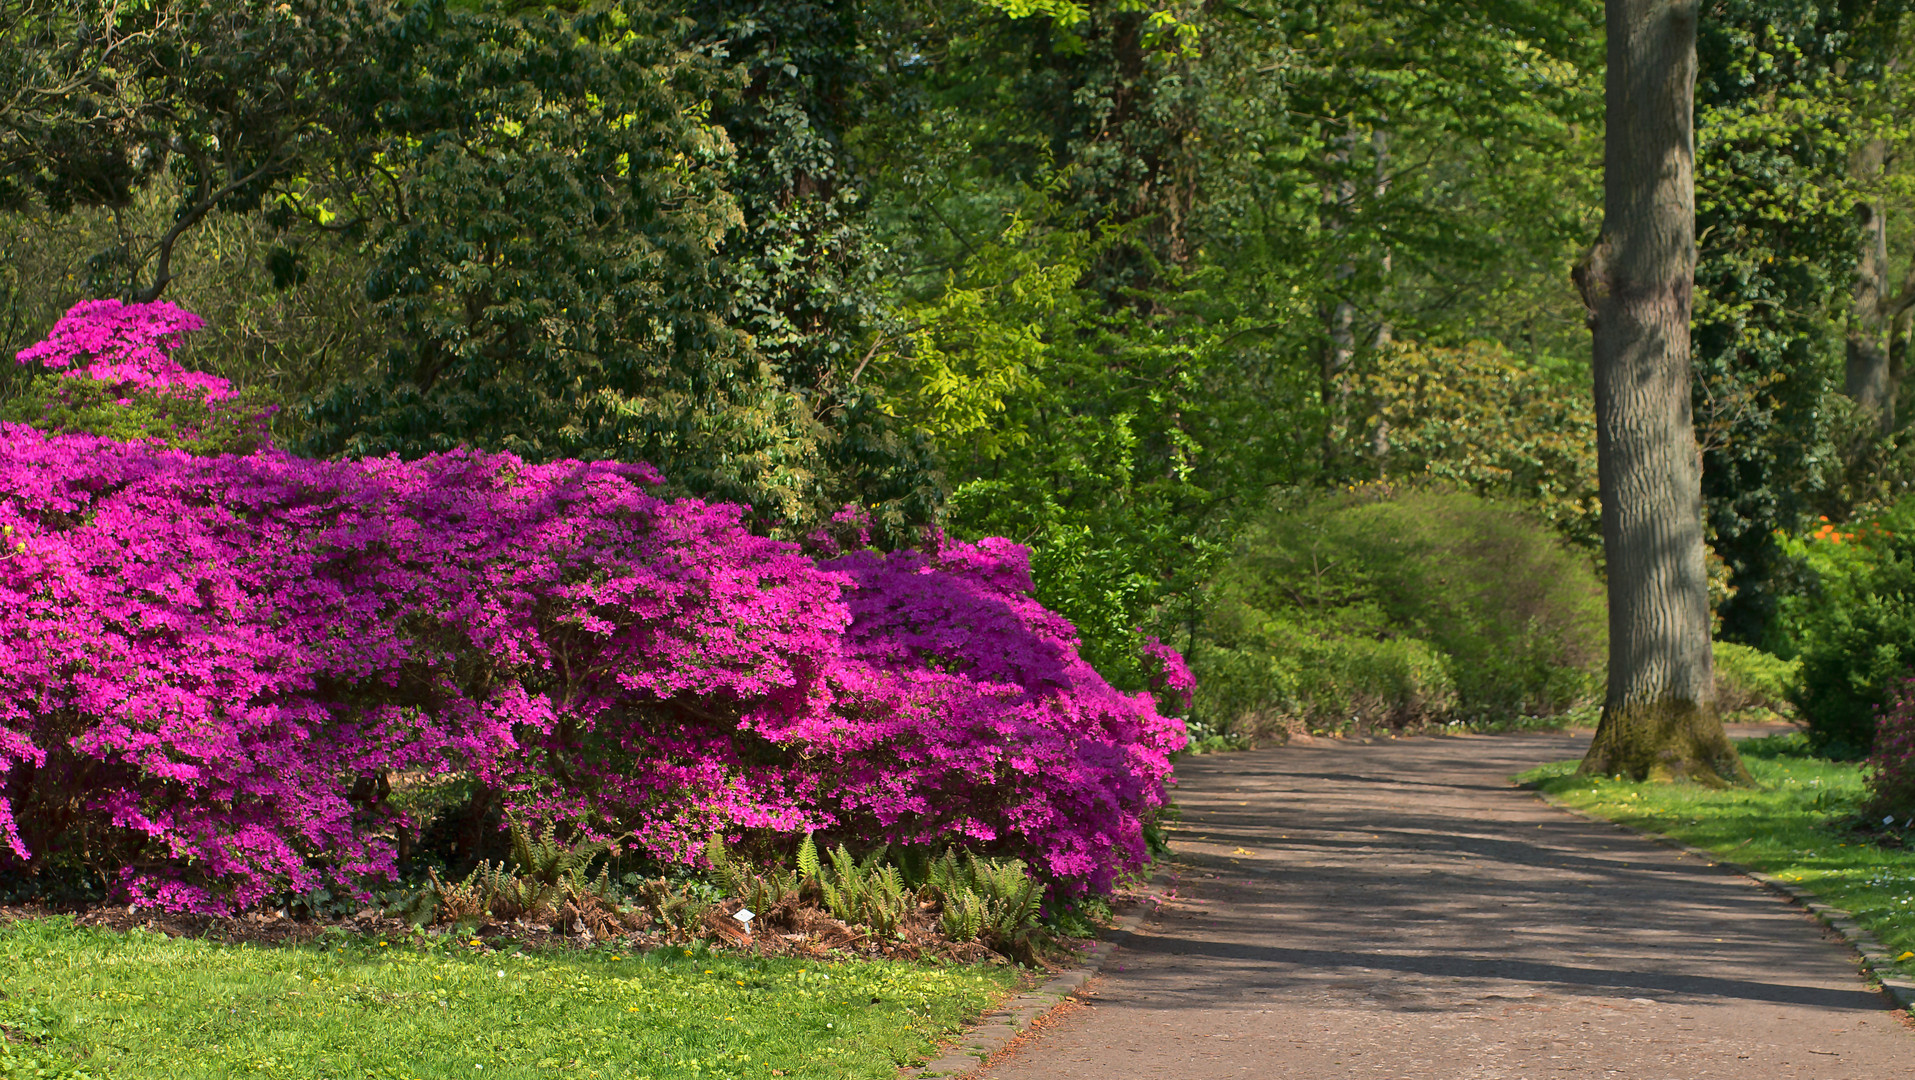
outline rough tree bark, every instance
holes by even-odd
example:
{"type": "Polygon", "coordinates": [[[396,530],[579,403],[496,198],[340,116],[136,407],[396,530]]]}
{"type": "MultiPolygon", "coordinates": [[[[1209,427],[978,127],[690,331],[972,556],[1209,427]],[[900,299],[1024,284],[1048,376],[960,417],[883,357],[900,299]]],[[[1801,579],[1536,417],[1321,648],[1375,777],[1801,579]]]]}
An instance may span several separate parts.
{"type": "Polygon", "coordinates": [[[1715,702],[1704,550],[1699,454],[1691,412],[1689,328],[1695,266],[1693,132],[1697,0],[1608,0],[1604,220],[1598,240],[1574,271],[1593,333],[1599,479],[1608,584],[1609,666],[1604,711],[1582,771],[1635,778],[1685,778],[1707,783],[1744,782],[1748,775],[1723,729],[1715,702]]]}

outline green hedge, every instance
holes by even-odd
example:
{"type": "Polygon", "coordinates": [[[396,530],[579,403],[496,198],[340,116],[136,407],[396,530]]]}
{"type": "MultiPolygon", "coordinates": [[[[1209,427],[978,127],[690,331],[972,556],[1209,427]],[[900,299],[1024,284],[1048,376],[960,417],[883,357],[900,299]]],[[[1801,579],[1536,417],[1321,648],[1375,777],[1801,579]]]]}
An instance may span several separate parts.
{"type": "Polygon", "coordinates": [[[1253,525],[1219,578],[1212,608],[1192,655],[1199,675],[1197,719],[1215,729],[1249,732],[1276,727],[1338,728],[1352,723],[1396,726],[1463,720],[1492,722],[1559,714],[1587,701],[1597,689],[1605,644],[1602,590],[1587,559],[1565,547],[1547,527],[1515,505],[1461,493],[1395,490],[1374,486],[1328,495],[1285,498],[1253,525]]]}

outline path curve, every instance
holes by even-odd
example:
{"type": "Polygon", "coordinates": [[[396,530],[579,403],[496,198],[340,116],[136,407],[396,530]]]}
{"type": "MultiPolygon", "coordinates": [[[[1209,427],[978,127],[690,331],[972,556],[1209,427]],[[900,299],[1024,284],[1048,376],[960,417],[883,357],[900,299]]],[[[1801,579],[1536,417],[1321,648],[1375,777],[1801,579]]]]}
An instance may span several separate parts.
{"type": "Polygon", "coordinates": [[[981,1074],[994,1080],[1281,1077],[1506,1080],[1607,1077],[1635,1080],[1839,1080],[1915,1076],[1915,1035],[1858,976],[1852,952],[1801,911],[1741,876],[1607,825],[1567,815],[1508,785],[1508,776],[1537,764],[1581,755],[1586,734],[1410,738],[1365,744],[1330,741],[1181,762],[1173,899],[1114,953],[1083,1008],[1070,1009],[981,1074]]]}

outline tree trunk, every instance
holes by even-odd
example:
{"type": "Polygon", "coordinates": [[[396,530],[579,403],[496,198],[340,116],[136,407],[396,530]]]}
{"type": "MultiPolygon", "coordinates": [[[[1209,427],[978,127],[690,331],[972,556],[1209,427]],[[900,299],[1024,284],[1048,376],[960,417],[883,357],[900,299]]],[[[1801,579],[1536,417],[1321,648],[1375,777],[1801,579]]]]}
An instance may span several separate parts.
{"type": "Polygon", "coordinates": [[[1687,778],[1709,783],[1746,782],[1747,774],[1724,732],[1715,704],[1700,489],[1700,459],[1691,416],[1689,329],[1695,268],[1693,130],[1697,0],[1608,0],[1604,220],[1601,235],[1574,273],[1593,329],[1599,479],[1608,581],[1609,666],[1604,711],[1582,771],[1635,778],[1687,778]]]}
{"type": "Polygon", "coordinates": [[[1346,118],[1326,157],[1328,177],[1322,186],[1320,220],[1342,259],[1334,269],[1320,309],[1325,331],[1320,364],[1321,397],[1326,419],[1322,448],[1322,466],[1326,472],[1335,473],[1340,466],[1347,434],[1351,386],[1351,368],[1355,355],[1355,306],[1348,294],[1357,269],[1347,235],[1358,188],[1349,172],[1356,135],[1354,120],[1346,118]]]}
{"type": "MultiPolygon", "coordinates": [[[[1389,319],[1386,294],[1393,269],[1392,251],[1386,242],[1382,247],[1379,258],[1379,321],[1373,337],[1373,347],[1379,351],[1388,348],[1393,340],[1393,326],[1389,319]]],[[[1372,133],[1372,145],[1374,161],[1374,197],[1380,212],[1391,187],[1389,132],[1379,126],[1372,133]]]]}
{"type": "MultiPolygon", "coordinates": [[[[1860,241],[1851,308],[1846,335],[1844,393],[1876,418],[1881,432],[1893,431],[1898,379],[1891,370],[1890,331],[1895,319],[1891,307],[1885,214],[1879,202],[1862,202],[1858,207],[1860,241]]],[[[1854,170],[1857,179],[1867,183],[1882,175],[1887,155],[1887,141],[1879,138],[1866,142],[1856,156],[1854,170]]]]}
{"type": "MultiPolygon", "coordinates": [[[[1393,341],[1393,326],[1388,316],[1387,291],[1393,267],[1391,248],[1386,244],[1382,248],[1379,259],[1379,319],[1372,341],[1373,351],[1380,353],[1389,348],[1393,341]]],[[[1372,131],[1372,144],[1375,168],[1373,194],[1380,209],[1388,195],[1392,179],[1389,170],[1389,133],[1380,127],[1372,131]]],[[[1388,461],[1391,448],[1389,422],[1380,416],[1372,433],[1371,453],[1377,464],[1379,480],[1388,480],[1388,461]]]]}

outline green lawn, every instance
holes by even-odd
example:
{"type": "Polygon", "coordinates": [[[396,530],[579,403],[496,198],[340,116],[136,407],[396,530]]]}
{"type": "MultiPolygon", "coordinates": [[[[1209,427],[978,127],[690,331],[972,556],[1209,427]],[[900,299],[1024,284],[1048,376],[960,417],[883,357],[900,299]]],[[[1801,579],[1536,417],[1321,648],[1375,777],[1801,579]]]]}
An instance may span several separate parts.
{"type": "Polygon", "coordinates": [[[521,955],[484,951],[456,941],[423,946],[396,940],[300,947],[235,946],[140,932],[121,934],[49,920],[0,924],[0,1077],[165,1078],[285,1077],[396,1080],[473,1078],[893,1077],[899,1064],[924,1057],[937,1036],[953,1032],[1010,988],[1018,976],[1009,969],[890,962],[817,963],[678,949],[628,956],[606,950],[521,955]]]}
{"type": "MultiPolygon", "coordinates": [[[[1759,785],[1752,789],[1712,790],[1692,785],[1630,782],[1575,776],[1576,761],[1548,764],[1516,777],[1571,806],[1631,827],[1664,834],[1739,864],[1803,885],[1824,901],[1850,911],[1896,956],[1915,950],[1915,853],[1905,848],[1880,846],[1842,824],[1853,820],[1863,792],[1859,765],[1809,757],[1801,735],[1789,735],[1739,742],[1744,760],[1759,785]]],[[[1915,955],[1901,965],[1915,975],[1915,955]]]]}

